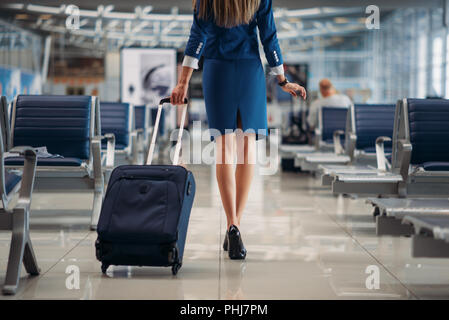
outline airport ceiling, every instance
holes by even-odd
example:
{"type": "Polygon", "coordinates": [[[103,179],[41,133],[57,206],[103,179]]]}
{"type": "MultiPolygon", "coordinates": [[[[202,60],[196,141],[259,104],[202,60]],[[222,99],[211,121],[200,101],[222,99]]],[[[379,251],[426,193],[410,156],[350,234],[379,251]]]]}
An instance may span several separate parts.
{"type": "MultiPolygon", "coordinates": [[[[137,46],[184,47],[187,40],[192,19],[191,10],[192,0],[155,0],[151,1],[131,0],[70,0],[70,2],[49,0],[29,1],[18,1],[0,0],[0,20],[14,28],[20,28],[15,32],[19,35],[24,29],[45,35],[53,34],[56,40],[66,47],[75,47],[87,50],[92,50],[97,54],[103,54],[107,51],[116,49],[123,46],[137,46]],[[70,28],[66,25],[73,8],[75,4],[79,16],[77,29],[70,28]]],[[[316,48],[316,37],[322,39],[321,46],[340,45],[346,37],[351,37],[367,31],[365,23],[367,14],[365,9],[372,4],[372,0],[273,0],[274,12],[281,46],[292,52],[301,52],[316,48]]],[[[380,10],[381,17],[389,14],[392,9],[418,7],[440,7],[442,0],[375,0],[376,5],[380,10]]],[[[18,43],[11,34],[0,33],[2,43],[18,43]]]]}
{"type": "MultiPolygon", "coordinates": [[[[138,6],[145,6],[150,5],[154,8],[154,12],[170,12],[171,8],[178,7],[181,13],[190,12],[192,7],[192,0],[149,0],[145,1],[139,0],[71,0],[67,1],[53,0],[25,1],[3,0],[0,3],[29,3],[42,5],[55,6],[74,4],[84,9],[94,9],[101,5],[114,5],[115,10],[120,11],[131,11],[138,6]]],[[[435,7],[441,5],[442,0],[377,0],[374,2],[371,0],[273,0],[273,6],[288,9],[301,9],[321,7],[365,7],[374,4],[383,9],[389,10],[397,8],[416,7],[435,7]]]]}

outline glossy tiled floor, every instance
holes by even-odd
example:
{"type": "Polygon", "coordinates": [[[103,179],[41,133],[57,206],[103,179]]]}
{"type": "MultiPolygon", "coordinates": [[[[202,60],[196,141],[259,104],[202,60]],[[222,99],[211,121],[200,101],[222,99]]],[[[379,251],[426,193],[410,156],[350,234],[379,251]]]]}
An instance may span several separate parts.
{"type": "MultiPolygon", "coordinates": [[[[96,233],[88,230],[91,196],[87,194],[34,194],[31,224],[31,236],[42,272],[38,277],[28,278],[24,271],[19,293],[13,297],[0,297],[4,299],[355,299],[408,299],[449,298],[449,261],[438,259],[412,259],[410,253],[410,238],[376,237],[370,208],[364,201],[332,196],[329,190],[320,187],[319,181],[307,175],[280,173],[270,176],[256,176],[241,229],[249,253],[245,262],[231,261],[221,249],[225,227],[225,220],[212,168],[208,166],[193,166],[198,188],[194,207],[191,216],[183,267],[177,277],[173,277],[169,268],[147,268],[111,267],[106,276],[101,274],[99,262],[95,259],[94,244],[96,233]],[[368,289],[366,270],[370,265],[379,270],[380,289],[368,289]],[[71,287],[76,270],[79,270],[79,289],[71,287]]],[[[0,233],[0,282],[4,279],[9,240],[9,233],[0,233]]]]}

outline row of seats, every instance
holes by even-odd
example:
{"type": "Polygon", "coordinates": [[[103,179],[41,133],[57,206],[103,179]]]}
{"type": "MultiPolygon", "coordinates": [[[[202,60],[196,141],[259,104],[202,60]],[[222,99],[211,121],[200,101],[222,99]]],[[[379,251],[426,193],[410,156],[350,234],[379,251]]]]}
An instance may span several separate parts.
{"type": "MultiPolygon", "coordinates": [[[[394,105],[355,104],[348,108],[324,107],[320,109],[318,126],[315,131],[315,142],[314,146],[303,146],[281,145],[281,155],[285,158],[290,157],[294,158],[295,165],[305,171],[317,171],[319,166],[323,164],[332,165],[353,165],[356,163],[364,163],[371,164],[375,158],[376,146],[376,137],[381,136],[391,136],[393,129],[394,105]]],[[[387,150],[392,147],[387,145],[387,150]]]]}
{"type": "Polygon", "coordinates": [[[318,154],[323,152],[330,153],[328,152],[334,150],[334,139],[335,141],[334,133],[338,135],[345,129],[347,110],[346,108],[342,108],[322,107],[318,114],[318,125],[315,129],[315,140],[314,145],[281,144],[280,149],[282,164],[293,161],[295,167],[301,167],[301,160],[305,157],[312,154],[318,154]]]}
{"type": "Polygon", "coordinates": [[[91,191],[94,195],[91,218],[91,229],[96,229],[108,176],[120,158],[120,162],[126,161],[133,164],[142,164],[146,154],[150,129],[150,108],[146,106],[133,106],[127,103],[116,103],[100,102],[98,98],[93,96],[59,96],[37,95],[18,95],[8,107],[5,97],[1,97],[0,120],[1,129],[0,144],[0,185],[3,207],[0,217],[0,229],[13,231],[6,278],[3,293],[14,294],[18,285],[21,265],[24,264],[27,272],[34,275],[39,273],[29,234],[29,220],[32,189],[58,193],[62,191],[70,192],[91,191]],[[15,194],[20,197],[15,207],[9,208],[10,201],[15,194]],[[46,147],[48,154],[44,153],[41,147],[46,147]]]}
{"type": "MultiPolygon", "coordinates": [[[[318,132],[326,132],[327,140],[318,135],[321,140],[312,150],[294,151],[295,165],[321,176],[322,186],[331,186],[333,194],[342,194],[357,197],[367,197],[366,202],[373,205],[377,235],[412,236],[412,254],[416,257],[449,257],[449,100],[421,99],[402,99],[395,105],[353,105],[347,111],[343,133],[341,129],[343,122],[341,115],[332,119],[334,123],[328,124],[325,120],[337,112],[344,113],[346,109],[330,108],[322,108],[320,117],[322,121],[318,132]],[[329,132],[334,129],[332,142],[329,141],[329,132]],[[331,143],[333,149],[323,145],[331,143]]],[[[294,148],[288,146],[290,153],[294,148]]]]}
{"type": "Polygon", "coordinates": [[[315,163],[314,169],[321,169],[323,185],[331,185],[333,178],[332,174],[336,171],[344,173],[356,172],[359,174],[366,173],[381,167],[385,168],[389,166],[389,160],[391,157],[391,138],[393,134],[395,107],[394,105],[371,105],[359,104],[350,107],[347,117],[345,133],[347,142],[344,149],[347,159],[344,166],[339,163],[328,163],[315,163]]]}

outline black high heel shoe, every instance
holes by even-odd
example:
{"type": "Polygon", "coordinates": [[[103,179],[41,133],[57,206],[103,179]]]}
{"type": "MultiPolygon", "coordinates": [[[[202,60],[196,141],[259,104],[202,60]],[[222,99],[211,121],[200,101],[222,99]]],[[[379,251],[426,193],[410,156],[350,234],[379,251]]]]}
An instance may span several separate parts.
{"type": "Polygon", "coordinates": [[[228,232],[228,250],[229,258],[235,260],[241,260],[245,259],[247,251],[246,250],[243,243],[239,229],[234,225],[231,225],[228,232]]]}
{"type": "Polygon", "coordinates": [[[223,248],[224,251],[228,251],[228,232],[226,231],[224,239],[223,248]]]}

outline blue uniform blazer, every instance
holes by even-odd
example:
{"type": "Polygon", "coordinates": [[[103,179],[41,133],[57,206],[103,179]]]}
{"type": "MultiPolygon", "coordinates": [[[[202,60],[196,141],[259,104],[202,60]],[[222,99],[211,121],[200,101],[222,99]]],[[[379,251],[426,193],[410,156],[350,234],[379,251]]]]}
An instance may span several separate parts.
{"type": "MultiPolygon", "coordinates": [[[[272,0],[260,0],[260,5],[253,19],[247,24],[229,28],[220,27],[215,24],[212,18],[205,20],[199,18],[194,11],[193,18],[193,22],[185,52],[185,57],[183,65],[187,65],[196,68],[198,61],[202,55],[206,58],[231,60],[234,59],[244,59],[259,58],[259,50],[257,32],[257,28],[259,29],[260,37],[269,66],[275,70],[282,70],[283,61],[277,37],[275,23],[272,10],[272,0]],[[186,63],[186,58],[190,61],[186,63]]],[[[205,0],[197,0],[197,9],[200,2],[205,0]]]]}

